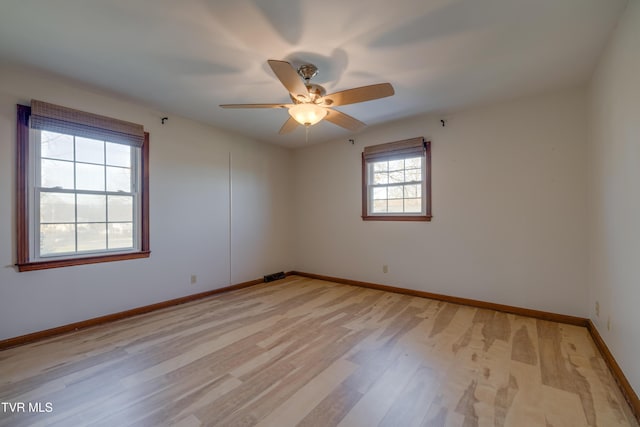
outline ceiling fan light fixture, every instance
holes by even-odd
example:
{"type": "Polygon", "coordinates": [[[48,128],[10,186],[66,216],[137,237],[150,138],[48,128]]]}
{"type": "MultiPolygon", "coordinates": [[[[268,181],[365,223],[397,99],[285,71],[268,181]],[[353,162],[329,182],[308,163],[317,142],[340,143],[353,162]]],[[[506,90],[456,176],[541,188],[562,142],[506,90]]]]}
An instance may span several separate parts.
{"type": "Polygon", "coordinates": [[[325,118],[328,113],[327,109],[317,105],[313,104],[298,104],[290,107],[288,111],[291,117],[299,123],[305,126],[310,126],[315,124],[325,118]]]}

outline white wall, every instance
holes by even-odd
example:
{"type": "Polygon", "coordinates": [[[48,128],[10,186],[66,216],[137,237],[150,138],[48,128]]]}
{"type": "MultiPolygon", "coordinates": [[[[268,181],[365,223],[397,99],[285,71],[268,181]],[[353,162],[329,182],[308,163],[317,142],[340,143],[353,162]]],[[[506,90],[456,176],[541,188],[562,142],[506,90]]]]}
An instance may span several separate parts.
{"type": "Polygon", "coordinates": [[[631,0],[600,61],[592,82],[589,101],[590,146],[589,153],[589,210],[591,214],[588,230],[590,239],[589,297],[590,315],[636,392],[640,394],[640,325],[640,221],[640,0],[631,0]],[[595,301],[600,303],[600,315],[595,315],[595,301]],[[606,326],[609,317],[611,329],[606,326]]]}
{"type": "Polygon", "coordinates": [[[290,193],[291,151],[254,141],[171,115],[165,125],[159,124],[162,114],[150,108],[56,77],[31,70],[0,66],[0,217],[0,340],[61,325],[258,278],[265,274],[292,268],[288,234],[284,231],[290,222],[290,211],[284,202],[290,193]],[[143,124],[150,135],[150,216],[151,258],[145,259],[18,273],[14,268],[16,257],[15,187],[16,103],[28,104],[33,98],[143,124]],[[231,232],[229,226],[229,152],[232,156],[233,218],[231,232]],[[198,275],[198,284],[190,285],[190,274],[198,275]]]}
{"type": "Polygon", "coordinates": [[[385,284],[450,295],[581,316],[587,315],[586,281],[586,111],[584,90],[574,90],[555,94],[519,100],[459,113],[450,118],[445,128],[441,127],[437,117],[420,117],[370,129],[355,137],[355,146],[343,140],[295,150],[295,198],[296,214],[295,267],[301,271],[385,284]],[[433,222],[366,222],[361,220],[361,153],[364,146],[408,138],[422,136],[432,141],[433,222]],[[387,275],[382,272],[382,264],[390,266],[387,275]]]}

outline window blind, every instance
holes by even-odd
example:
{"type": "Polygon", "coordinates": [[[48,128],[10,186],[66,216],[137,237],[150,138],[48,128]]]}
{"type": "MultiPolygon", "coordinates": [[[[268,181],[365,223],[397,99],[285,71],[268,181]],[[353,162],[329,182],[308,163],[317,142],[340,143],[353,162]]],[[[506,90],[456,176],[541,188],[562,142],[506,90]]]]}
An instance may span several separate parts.
{"type": "Polygon", "coordinates": [[[423,137],[418,137],[409,139],[371,146],[364,148],[363,154],[365,161],[385,159],[391,160],[398,158],[405,158],[414,155],[422,155],[425,150],[425,141],[423,137]]]}
{"type": "Polygon", "coordinates": [[[85,112],[37,100],[31,100],[31,116],[30,127],[35,129],[74,135],[89,138],[102,140],[141,148],[144,142],[144,129],[142,125],[95,114],[85,112]]]}

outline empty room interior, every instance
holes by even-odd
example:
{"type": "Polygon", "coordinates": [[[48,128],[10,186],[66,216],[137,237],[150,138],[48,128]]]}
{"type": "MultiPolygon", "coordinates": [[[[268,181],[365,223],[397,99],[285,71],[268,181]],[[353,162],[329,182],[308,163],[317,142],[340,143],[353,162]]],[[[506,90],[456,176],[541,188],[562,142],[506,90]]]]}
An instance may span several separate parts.
{"type": "Polygon", "coordinates": [[[426,0],[313,2],[307,0],[171,1],[41,1],[3,2],[0,13],[0,426],[500,426],[639,426],[640,413],[640,0],[426,0]]]}

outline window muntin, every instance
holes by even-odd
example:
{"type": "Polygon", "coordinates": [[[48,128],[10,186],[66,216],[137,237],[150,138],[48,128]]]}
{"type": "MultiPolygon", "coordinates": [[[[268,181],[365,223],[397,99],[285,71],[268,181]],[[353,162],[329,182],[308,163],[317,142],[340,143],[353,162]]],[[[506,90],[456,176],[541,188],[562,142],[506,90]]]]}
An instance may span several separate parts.
{"type": "Polygon", "coordinates": [[[139,250],[139,217],[140,207],[138,166],[140,155],[140,148],[105,141],[49,131],[31,129],[32,169],[35,173],[31,189],[33,209],[30,216],[33,232],[32,259],[37,260],[51,257],[93,255],[97,253],[107,253],[139,250]]]}
{"type": "Polygon", "coordinates": [[[362,220],[403,221],[431,221],[430,168],[430,143],[421,137],[365,147],[362,156],[362,220]]]}

